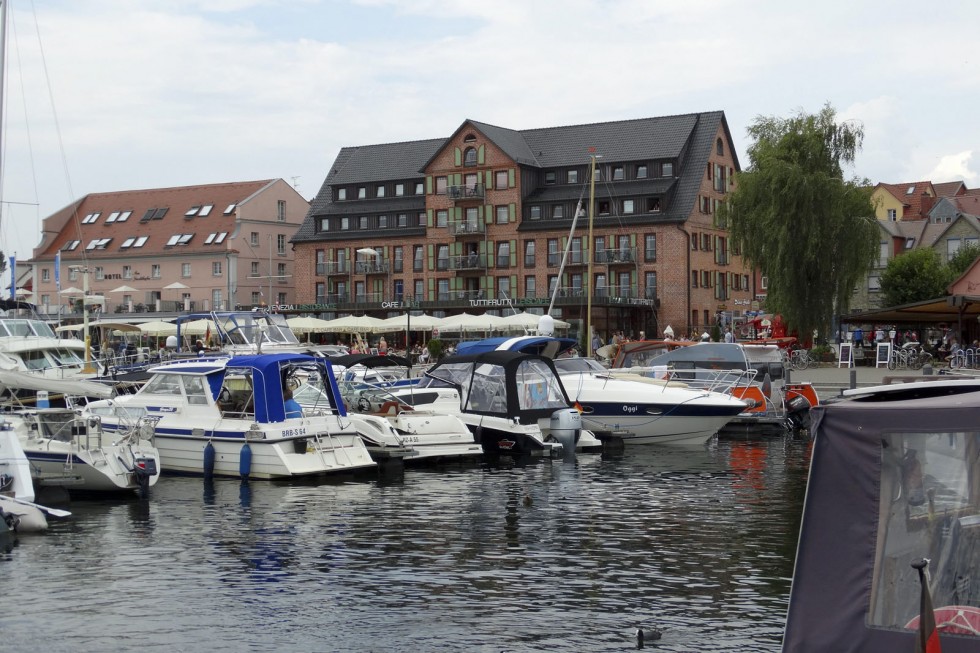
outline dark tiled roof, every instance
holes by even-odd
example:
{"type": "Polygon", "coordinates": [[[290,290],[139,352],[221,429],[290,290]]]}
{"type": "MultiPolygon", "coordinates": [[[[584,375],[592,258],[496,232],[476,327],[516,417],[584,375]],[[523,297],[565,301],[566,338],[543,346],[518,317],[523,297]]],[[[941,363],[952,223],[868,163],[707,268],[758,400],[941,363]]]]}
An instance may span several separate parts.
{"type": "MultiPolygon", "coordinates": [[[[228,247],[227,243],[216,245],[205,245],[204,241],[210,233],[233,232],[235,216],[223,214],[228,205],[240,204],[276,180],[257,181],[89,194],[77,203],[77,219],[69,219],[68,224],[48,244],[37,258],[51,258],[69,241],[81,240],[75,250],[62,252],[62,261],[82,259],[83,254],[93,259],[117,257],[121,254],[141,257],[172,254],[174,250],[164,246],[174,234],[193,234],[193,238],[178,250],[182,253],[219,251],[228,247]],[[130,237],[148,236],[144,247],[121,249],[121,245],[130,237]],[[209,215],[186,218],[185,214],[194,206],[212,205],[209,215]],[[143,221],[143,217],[151,209],[168,209],[162,218],[143,221]],[[126,221],[107,222],[113,212],[132,211],[126,221]],[[93,240],[111,238],[105,249],[85,249],[93,240]],[[95,222],[82,224],[87,215],[101,213],[95,222]]],[[[73,206],[62,210],[70,212],[73,206]]]]}
{"type": "Polygon", "coordinates": [[[444,138],[426,140],[343,148],[326,179],[331,185],[375,182],[399,179],[424,178],[421,169],[431,157],[445,142],[444,138]]]}
{"type": "MultiPolygon", "coordinates": [[[[540,168],[583,165],[593,150],[609,162],[646,161],[658,159],[678,160],[677,172],[681,175],[675,180],[662,220],[685,220],[694,209],[703,174],[719,126],[723,126],[730,147],[731,136],[722,111],[711,112],[524,130],[513,130],[472,120],[464,121],[456,133],[470,125],[491,140],[518,164],[540,168]]],[[[447,143],[447,138],[420,141],[342,148],[312,205],[306,220],[293,238],[293,242],[315,239],[315,216],[340,213],[331,201],[331,185],[420,178],[425,167],[447,143]]],[[[534,199],[577,199],[577,189],[556,190],[535,191],[534,199]]],[[[736,170],[739,161],[732,150],[736,170]]],[[[652,192],[661,192],[657,186],[652,192]]]]}
{"type": "Polygon", "coordinates": [[[377,199],[339,202],[334,202],[326,205],[316,216],[320,217],[331,215],[372,215],[382,213],[390,213],[402,211],[416,211],[425,209],[425,195],[419,196],[408,196],[377,199]]]}

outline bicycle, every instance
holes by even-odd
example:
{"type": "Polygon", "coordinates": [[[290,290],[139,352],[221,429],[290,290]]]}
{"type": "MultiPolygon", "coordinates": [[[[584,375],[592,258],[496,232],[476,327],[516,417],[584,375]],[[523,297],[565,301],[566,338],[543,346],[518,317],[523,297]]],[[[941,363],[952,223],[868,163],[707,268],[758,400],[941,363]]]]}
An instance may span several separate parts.
{"type": "Polygon", "coordinates": [[[812,366],[817,366],[818,361],[810,356],[809,351],[805,349],[798,349],[790,351],[787,361],[789,368],[795,370],[804,370],[812,366]]]}

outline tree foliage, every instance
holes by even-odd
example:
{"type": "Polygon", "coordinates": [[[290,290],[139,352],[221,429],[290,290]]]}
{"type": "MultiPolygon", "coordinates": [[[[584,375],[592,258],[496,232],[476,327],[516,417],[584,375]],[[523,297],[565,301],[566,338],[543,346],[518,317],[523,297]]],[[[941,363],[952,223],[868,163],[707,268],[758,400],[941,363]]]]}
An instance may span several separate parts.
{"type": "Polygon", "coordinates": [[[969,243],[960,247],[947,263],[950,273],[950,282],[961,276],[974,262],[980,255],[980,244],[969,243]]]}
{"type": "Polygon", "coordinates": [[[951,278],[950,269],[935,250],[926,247],[917,249],[893,258],[888,263],[880,278],[880,288],[884,305],[893,306],[942,297],[951,278]]]}
{"type": "Polygon", "coordinates": [[[750,167],[736,177],[737,185],[722,211],[729,223],[731,237],[740,248],[745,261],[768,277],[766,309],[782,314],[789,328],[801,333],[828,326],[834,314],[844,312],[855,285],[862,280],[879,255],[879,231],[871,198],[872,187],[867,180],[845,180],[842,164],[852,164],[864,138],[862,126],[836,122],[836,112],[828,104],[815,116],[801,112],[788,119],[758,116],[748,131],[755,142],[748,149],[750,167]]]}

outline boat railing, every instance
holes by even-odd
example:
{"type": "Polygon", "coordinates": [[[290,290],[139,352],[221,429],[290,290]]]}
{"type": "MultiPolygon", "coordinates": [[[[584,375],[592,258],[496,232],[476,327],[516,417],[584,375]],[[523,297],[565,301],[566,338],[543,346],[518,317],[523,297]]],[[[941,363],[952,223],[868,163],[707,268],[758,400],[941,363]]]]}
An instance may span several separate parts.
{"type": "Polygon", "coordinates": [[[674,383],[691,388],[733,395],[737,393],[738,389],[747,387],[755,383],[758,371],[754,369],[730,369],[680,368],[656,366],[635,366],[628,368],[615,368],[609,372],[624,374],[637,374],[662,380],[666,383],[674,383]]]}

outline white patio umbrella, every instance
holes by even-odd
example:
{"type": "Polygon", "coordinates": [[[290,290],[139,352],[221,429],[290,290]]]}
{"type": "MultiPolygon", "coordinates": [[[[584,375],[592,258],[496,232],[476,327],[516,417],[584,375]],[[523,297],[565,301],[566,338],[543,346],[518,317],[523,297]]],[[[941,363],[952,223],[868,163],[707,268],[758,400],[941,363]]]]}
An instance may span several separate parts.
{"type": "Polygon", "coordinates": [[[70,287],[59,291],[60,294],[67,295],[83,294],[84,292],[83,290],[75,287],[70,287]]]}
{"type": "Polygon", "coordinates": [[[181,323],[180,328],[181,335],[192,336],[203,336],[209,331],[213,334],[217,334],[217,329],[215,323],[209,319],[200,319],[181,323]]]}
{"type": "MultiPolygon", "coordinates": [[[[542,316],[526,312],[507,315],[502,318],[500,328],[503,330],[521,330],[536,331],[542,316]]],[[[553,321],[555,329],[569,329],[571,325],[567,322],[555,319],[553,321]]]]}
{"type": "Polygon", "coordinates": [[[162,287],[162,289],[174,289],[176,290],[187,289],[190,287],[178,281],[177,281],[162,287]]]}
{"type": "Polygon", "coordinates": [[[317,318],[304,316],[298,316],[287,319],[286,323],[295,334],[302,334],[323,333],[330,332],[329,321],[317,318]]]}
{"type": "Polygon", "coordinates": [[[385,328],[382,326],[383,320],[368,316],[355,316],[351,315],[327,321],[329,332],[354,334],[365,333],[375,333],[382,332],[385,328]]]}
{"type": "Polygon", "coordinates": [[[177,331],[177,327],[174,323],[157,320],[143,323],[137,325],[142,333],[146,335],[160,337],[176,335],[177,331]]]}
{"type": "Polygon", "coordinates": [[[452,333],[478,331],[491,331],[500,327],[503,318],[490,314],[474,315],[466,313],[460,313],[462,314],[446,317],[438,327],[440,332],[452,333]]]}
{"type": "Polygon", "coordinates": [[[391,331],[404,331],[408,329],[415,331],[431,331],[435,328],[440,328],[443,320],[429,315],[414,315],[410,316],[403,314],[383,320],[384,326],[391,331]]]}
{"type": "Polygon", "coordinates": [[[138,292],[138,289],[132,287],[127,285],[123,285],[109,291],[107,292],[114,293],[127,293],[138,292]]]}

